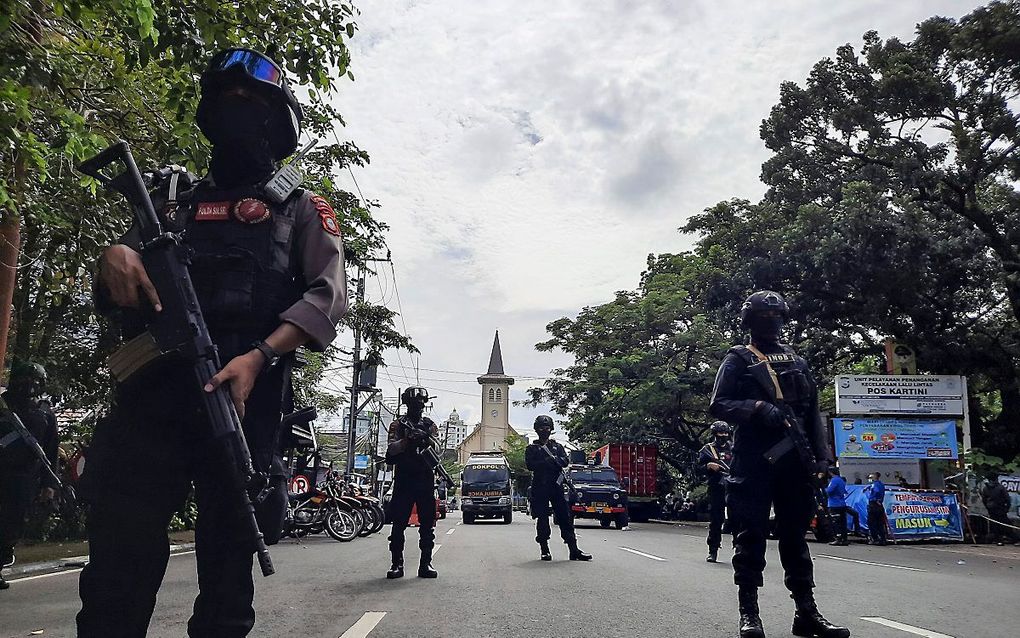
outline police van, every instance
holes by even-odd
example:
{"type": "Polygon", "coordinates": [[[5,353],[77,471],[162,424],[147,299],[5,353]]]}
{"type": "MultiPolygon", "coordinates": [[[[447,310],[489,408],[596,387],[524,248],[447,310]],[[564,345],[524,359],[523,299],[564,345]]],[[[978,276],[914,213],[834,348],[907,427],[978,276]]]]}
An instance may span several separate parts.
{"type": "Polygon", "coordinates": [[[461,506],[464,524],[473,524],[477,518],[501,518],[504,525],[512,522],[512,475],[505,454],[499,451],[492,452],[472,452],[460,475],[461,483],[461,506]]]}

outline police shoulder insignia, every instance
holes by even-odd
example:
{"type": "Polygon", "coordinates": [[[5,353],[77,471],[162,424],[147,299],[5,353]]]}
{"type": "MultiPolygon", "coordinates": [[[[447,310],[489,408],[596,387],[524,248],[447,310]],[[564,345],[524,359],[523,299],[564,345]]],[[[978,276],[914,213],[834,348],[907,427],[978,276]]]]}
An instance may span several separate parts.
{"type": "Polygon", "coordinates": [[[241,222],[249,224],[255,224],[263,222],[270,218],[270,212],[268,207],[265,202],[254,198],[243,198],[235,203],[232,210],[234,218],[241,222]]]}
{"type": "Polygon", "coordinates": [[[314,206],[320,218],[321,225],[326,232],[332,235],[340,237],[341,231],[334,211],[328,202],[322,197],[318,195],[311,195],[310,199],[314,206]]]}

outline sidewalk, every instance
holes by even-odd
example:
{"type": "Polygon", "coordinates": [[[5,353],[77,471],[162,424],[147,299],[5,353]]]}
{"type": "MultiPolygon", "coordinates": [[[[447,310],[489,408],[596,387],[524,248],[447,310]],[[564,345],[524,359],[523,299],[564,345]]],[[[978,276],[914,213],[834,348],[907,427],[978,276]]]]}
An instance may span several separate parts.
{"type": "MultiPolygon", "coordinates": [[[[46,542],[18,545],[15,549],[17,560],[14,566],[3,570],[4,577],[11,580],[46,572],[53,572],[84,567],[88,560],[88,541],[62,541],[60,542],[46,542]]],[[[171,554],[189,551],[194,548],[194,531],[182,531],[170,533],[171,554]]]]}

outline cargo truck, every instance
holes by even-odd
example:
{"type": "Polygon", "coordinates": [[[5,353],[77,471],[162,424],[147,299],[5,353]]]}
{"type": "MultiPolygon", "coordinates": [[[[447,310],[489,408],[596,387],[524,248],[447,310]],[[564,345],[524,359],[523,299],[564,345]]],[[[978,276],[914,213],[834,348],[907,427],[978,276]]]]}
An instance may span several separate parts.
{"type": "Polygon", "coordinates": [[[603,465],[611,467],[615,470],[621,485],[626,490],[630,518],[634,521],[645,522],[651,518],[659,516],[660,510],[657,483],[657,469],[658,453],[657,446],[649,444],[612,443],[603,446],[594,452],[593,458],[596,465],[603,465]]]}

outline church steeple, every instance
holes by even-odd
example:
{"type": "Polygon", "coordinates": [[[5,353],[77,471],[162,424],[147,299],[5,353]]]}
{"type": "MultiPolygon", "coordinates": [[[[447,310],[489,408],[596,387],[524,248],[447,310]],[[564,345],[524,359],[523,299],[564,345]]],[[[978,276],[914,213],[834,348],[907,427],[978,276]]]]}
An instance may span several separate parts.
{"type": "Polygon", "coordinates": [[[504,375],[504,368],[503,364],[498,330],[497,329],[495,336],[488,366],[487,375],[504,375]]]}

